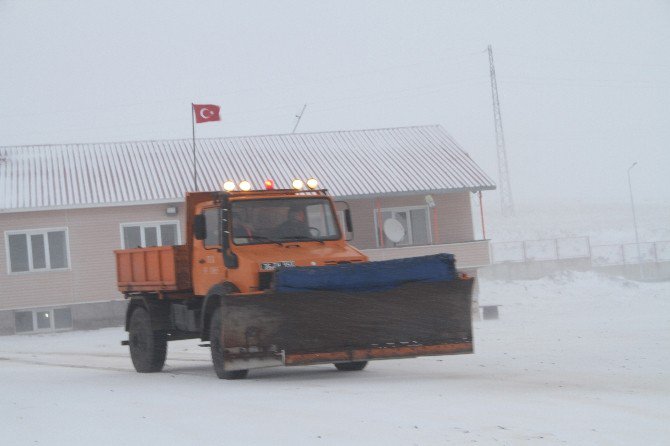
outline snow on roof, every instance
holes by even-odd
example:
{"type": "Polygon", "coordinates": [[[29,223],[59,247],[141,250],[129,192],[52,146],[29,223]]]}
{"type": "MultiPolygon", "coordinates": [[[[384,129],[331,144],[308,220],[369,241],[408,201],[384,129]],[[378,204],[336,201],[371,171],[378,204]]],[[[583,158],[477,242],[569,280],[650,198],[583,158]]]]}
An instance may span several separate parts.
{"type": "MultiPolygon", "coordinates": [[[[494,183],[440,126],[415,127],[240,137],[197,139],[198,180],[199,190],[219,190],[222,181],[247,179],[256,187],[261,188],[265,179],[272,178],[278,188],[289,188],[292,179],[314,177],[335,196],[342,197],[494,189],[494,183]]],[[[176,140],[0,147],[0,212],[57,208],[72,208],[160,202],[181,201],[186,191],[193,190],[193,154],[192,139],[176,140]]]]}

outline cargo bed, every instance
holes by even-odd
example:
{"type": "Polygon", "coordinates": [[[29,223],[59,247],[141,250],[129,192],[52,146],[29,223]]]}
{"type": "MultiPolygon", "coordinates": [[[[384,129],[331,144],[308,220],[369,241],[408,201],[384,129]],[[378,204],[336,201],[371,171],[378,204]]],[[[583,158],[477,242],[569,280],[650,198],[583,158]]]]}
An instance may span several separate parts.
{"type": "Polygon", "coordinates": [[[114,251],[116,257],[117,275],[117,288],[123,293],[146,291],[183,291],[191,288],[191,273],[187,245],[167,246],[118,250],[114,251]]]}

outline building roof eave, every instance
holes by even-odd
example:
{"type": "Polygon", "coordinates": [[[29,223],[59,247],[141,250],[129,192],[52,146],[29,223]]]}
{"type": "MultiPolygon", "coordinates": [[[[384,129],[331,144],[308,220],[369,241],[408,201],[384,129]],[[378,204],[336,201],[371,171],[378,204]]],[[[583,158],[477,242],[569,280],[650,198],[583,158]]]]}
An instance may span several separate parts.
{"type": "MultiPolygon", "coordinates": [[[[117,202],[70,205],[35,207],[0,209],[0,214],[53,211],[76,210],[115,207],[143,206],[152,205],[183,203],[184,197],[173,198],[150,200],[126,202],[117,202]]],[[[495,185],[463,188],[447,189],[432,189],[408,191],[400,191],[379,193],[359,194],[354,194],[334,196],[337,199],[363,199],[377,197],[386,197],[411,196],[429,194],[444,194],[466,192],[470,192],[475,193],[480,191],[495,190],[495,185]]]]}

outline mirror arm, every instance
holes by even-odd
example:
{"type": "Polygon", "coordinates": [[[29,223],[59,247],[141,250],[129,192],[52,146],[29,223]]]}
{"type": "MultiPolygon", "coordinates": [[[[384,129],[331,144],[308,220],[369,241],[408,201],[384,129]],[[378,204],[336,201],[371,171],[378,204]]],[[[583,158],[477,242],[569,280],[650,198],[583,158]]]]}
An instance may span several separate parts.
{"type": "Polygon", "coordinates": [[[231,250],[230,229],[230,216],[231,212],[230,205],[227,195],[224,195],[221,202],[221,218],[219,219],[220,229],[219,233],[221,238],[220,242],[222,247],[223,258],[225,267],[231,269],[239,268],[238,256],[231,250]]]}

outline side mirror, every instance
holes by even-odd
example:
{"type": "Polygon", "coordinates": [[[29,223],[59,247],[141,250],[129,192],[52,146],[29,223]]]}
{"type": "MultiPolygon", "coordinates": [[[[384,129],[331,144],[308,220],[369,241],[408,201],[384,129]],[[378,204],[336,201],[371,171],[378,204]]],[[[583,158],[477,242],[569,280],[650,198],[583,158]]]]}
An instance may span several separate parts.
{"type": "Polygon", "coordinates": [[[346,231],[349,233],[353,233],[353,226],[352,221],[351,212],[349,208],[348,208],[344,210],[345,223],[346,227],[346,231]]]}
{"type": "Polygon", "coordinates": [[[342,226],[342,230],[345,232],[344,237],[345,241],[349,241],[353,240],[353,228],[351,211],[348,203],[344,201],[334,201],[336,211],[338,212],[340,221],[340,225],[342,226]],[[343,214],[339,214],[340,212],[343,214]]]}
{"type": "Polygon", "coordinates": [[[232,226],[229,221],[232,213],[229,209],[224,208],[222,211],[221,217],[219,222],[220,226],[221,241],[223,254],[224,264],[226,268],[238,268],[239,264],[237,255],[231,251],[231,245],[230,238],[231,234],[229,229],[233,227],[232,226]]]}
{"type": "Polygon", "coordinates": [[[196,240],[202,240],[206,239],[207,234],[206,229],[205,217],[203,214],[195,215],[193,222],[193,234],[196,240]]]}

